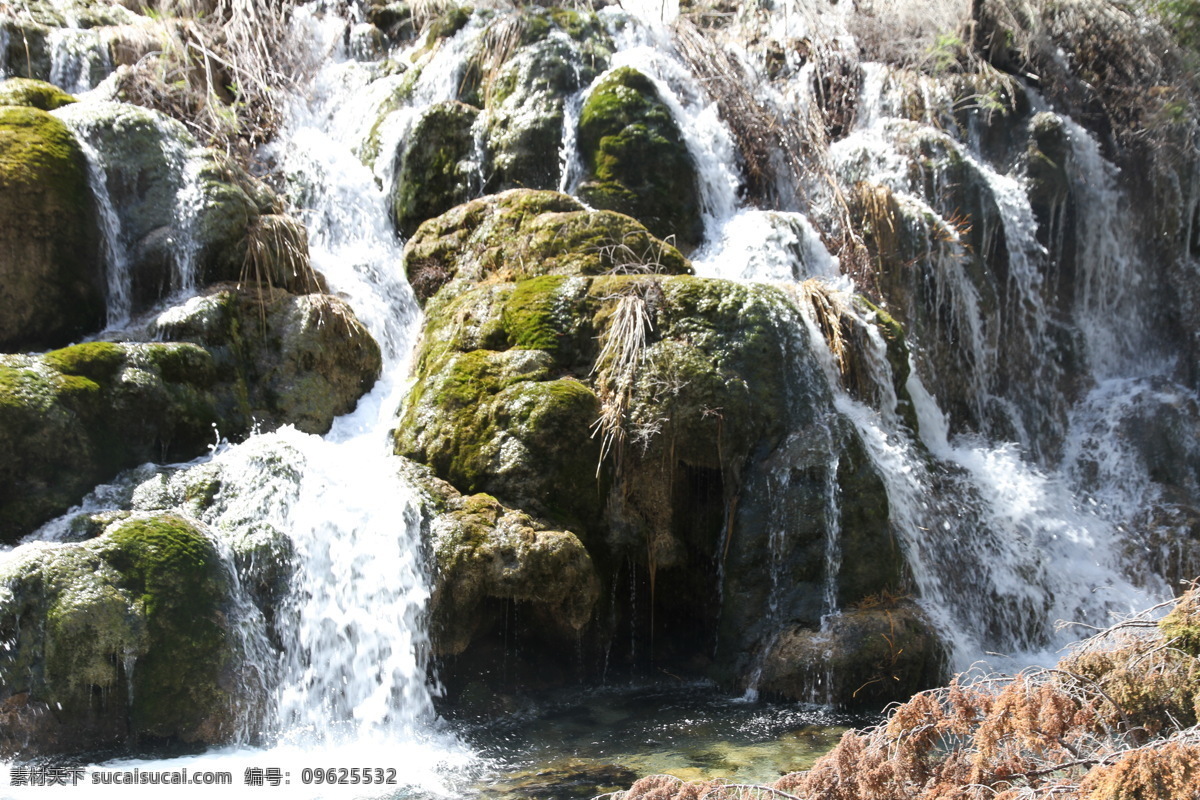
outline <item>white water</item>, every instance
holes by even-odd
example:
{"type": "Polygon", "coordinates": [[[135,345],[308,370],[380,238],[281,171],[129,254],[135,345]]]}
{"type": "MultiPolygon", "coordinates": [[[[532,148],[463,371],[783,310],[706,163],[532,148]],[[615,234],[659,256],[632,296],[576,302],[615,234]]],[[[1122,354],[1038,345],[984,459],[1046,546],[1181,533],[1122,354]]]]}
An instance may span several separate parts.
{"type": "MultiPolygon", "coordinates": [[[[428,683],[429,644],[423,619],[430,588],[420,540],[420,517],[413,489],[400,479],[388,432],[406,384],[407,362],[421,315],[404,278],[400,244],[392,231],[385,194],[356,154],[364,139],[363,119],[377,110],[362,102],[381,99],[369,91],[370,73],[340,55],[341,20],[309,18],[310,36],[331,54],[274,149],[303,206],[313,266],[325,275],[333,292],[347,299],[381,346],[385,369],[373,391],[324,438],[288,429],[252,437],[245,444],[221,449],[210,465],[221,470],[223,489],[199,519],[219,542],[276,533],[285,535],[296,555],[292,589],[274,624],[283,649],[277,660],[263,655],[272,651],[261,615],[246,614],[251,630],[244,650],[253,654],[270,701],[257,729],[246,731],[239,746],[167,761],[138,760],[90,766],[83,782],[109,769],[231,771],[234,784],[219,791],[297,797],[384,797],[400,791],[441,795],[451,777],[475,768],[475,758],[439,725],[431,703],[435,687],[428,683]],[[352,766],[399,770],[393,786],[301,786],[304,768],[352,766]],[[291,785],[249,787],[242,781],[246,768],[279,768],[291,785]]],[[[417,98],[427,103],[452,93],[456,84],[439,68],[418,84],[417,98]]],[[[151,788],[91,787],[87,796],[150,796],[151,788]]],[[[157,477],[134,493],[134,505],[160,491],[157,477]]],[[[171,789],[197,796],[212,789],[195,786],[171,789]]],[[[61,791],[40,787],[27,790],[32,797],[61,791]]],[[[443,48],[462,62],[463,46],[443,48]]],[[[479,32],[474,24],[461,33],[467,41],[479,32]]],[[[109,240],[120,243],[119,227],[109,240]]],[[[179,202],[189,197],[185,183],[179,202]]]]}

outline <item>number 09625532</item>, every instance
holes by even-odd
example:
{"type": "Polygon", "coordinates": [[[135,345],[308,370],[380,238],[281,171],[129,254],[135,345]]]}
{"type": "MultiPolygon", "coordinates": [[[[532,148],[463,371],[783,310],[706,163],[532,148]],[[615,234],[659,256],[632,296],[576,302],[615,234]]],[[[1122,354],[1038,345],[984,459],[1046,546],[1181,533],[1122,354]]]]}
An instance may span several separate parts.
{"type": "Polygon", "coordinates": [[[354,768],[304,768],[301,772],[301,781],[305,784],[348,785],[359,784],[376,784],[393,785],[397,783],[397,770],[393,768],[378,768],[356,767],[354,768]]]}

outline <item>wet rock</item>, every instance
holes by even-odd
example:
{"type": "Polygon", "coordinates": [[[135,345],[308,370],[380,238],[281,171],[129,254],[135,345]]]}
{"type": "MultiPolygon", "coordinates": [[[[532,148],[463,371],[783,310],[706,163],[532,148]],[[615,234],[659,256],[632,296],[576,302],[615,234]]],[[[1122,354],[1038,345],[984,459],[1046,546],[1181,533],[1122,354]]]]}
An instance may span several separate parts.
{"type": "MultiPolygon", "coordinates": [[[[308,433],[327,433],[335,417],[353,410],[359,398],[373,387],[382,366],[379,346],[343,300],[324,294],[293,295],[281,289],[258,288],[237,289],[219,284],[206,293],[160,315],[150,329],[150,336],[202,344],[211,351],[220,376],[244,381],[246,394],[241,408],[267,431],[288,423],[308,433]]],[[[244,417],[230,426],[234,431],[245,430],[251,421],[244,417]]]]}
{"type": "Polygon", "coordinates": [[[192,285],[243,279],[307,292],[316,287],[308,262],[307,241],[298,222],[279,216],[280,204],[271,191],[220,152],[199,147],[180,123],[158,112],[128,103],[82,103],[58,110],[57,115],[94,149],[115,218],[118,250],[125,254],[130,275],[132,311],[140,312],[190,281],[192,285]]]}
{"type": "Polygon", "coordinates": [[[98,223],[89,187],[86,161],[74,136],[57,118],[35,107],[0,107],[0,350],[11,351],[64,344],[102,325],[105,312],[98,223]]]}
{"type": "Polygon", "coordinates": [[[793,699],[836,703],[842,705],[878,706],[888,702],[907,699],[918,691],[936,686],[943,676],[945,656],[932,624],[912,601],[896,601],[884,598],[879,604],[869,602],[836,615],[825,630],[797,628],[782,633],[765,655],[760,686],[761,691],[793,699]]]}
{"type": "Polygon", "coordinates": [[[395,158],[395,185],[392,198],[393,217],[397,230],[406,238],[412,236],[420,223],[466,201],[478,191],[480,166],[476,157],[473,128],[479,110],[457,101],[447,101],[432,106],[421,115],[403,141],[395,158]]]}
{"type": "Polygon", "coordinates": [[[621,212],[640,220],[657,238],[672,238],[686,252],[695,247],[703,237],[703,226],[699,211],[696,169],[675,120],[650,79],[630,67],[613,70],[590,94],[581,111],[577,135],[578,147],[586,171],[579,195],[593,207],[621,212]]]}
{"type": "Polygon", "coordinates": [[[0,639],[14,644],[0,655],[0,693],[3,697],[0,753],[20,757],[105,748],[143,739],[212,744],[227,742],[234,733],[239,708],[244,702],[236,678],[238,649],[228,621],[229,578],[212,542],[197,527],[174,515],[122,516],[96,538],[78,544],[33,544],[22,548],[0,573],[0,639]]]}
{"type": "Polygon", "coordinates": [[[514,188],[553,189],[559,187],[562,176],[558,155],[562,145],[566,101],[579,89],[590,84],[607,59],[612,44],[594,14],[557,8],[545,11],[531,10],[525,26],[525,38],[532,39],[506,60],[491,79],[484,94],[485,104],[486,144],[490,159],[487,188],[490,193],[514,188]]]}
{"type": "Polygon", "coordinates": [[[361,395],[371,388],[381,368],[379,347],[342,301],[325,295],[292,295],[282,290],[236,292],[231,288],[196,298],[158,318],[150,333],[175,342],[127,343],[93,342],[69,347],[40,356],[0,356],[0,541],[11,542],[77,501],[92,486],[144,461],[188,460],[204,452],[216,433],[235,438],[246,435],[256,423],[268,430],[290,423],[307,432],[324,433],[335,417],[353,409],[361,395]]]}

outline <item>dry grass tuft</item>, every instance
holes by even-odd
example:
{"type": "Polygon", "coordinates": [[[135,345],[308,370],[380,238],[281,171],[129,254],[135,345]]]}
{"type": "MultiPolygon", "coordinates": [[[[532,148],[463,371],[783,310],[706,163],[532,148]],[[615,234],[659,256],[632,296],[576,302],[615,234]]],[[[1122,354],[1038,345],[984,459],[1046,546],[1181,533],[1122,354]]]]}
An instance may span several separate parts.
{"type": "Polygon", "coordinates": [[[310,264],[306,228],[289,218],[273,214],[257,216],[247,227],[244,243],[245,253],[238,283],[239,290],[252,286],[256,289],[261,321],[265,323],[266,309],[274,288],[284,288],[293,293],[305,294],[323,291],[321,279],[310,264]]]}
{"type": "Polygon", "coordinates": [[[653,324],[645,287],[639,283],[620,295],[606,327],[600,338],[601,348],[592,372],[597,376],[596,384],[601,404],[600,416],[593,425],[593,435],[601,435],[601,451],[597,471],[598,477],[604,460],[611,452],[619,469],[627,440],[628,412],[638,371],[653,324]]]}
{"type": "Polygon", "coordinates": [[[220,148],[246,162],[254,148],[272,138],[282,121],[282,105],[288,93],[315,66],[301,55],[305,51],[290,23],[292,3],[288,0],[260,2],[253,0],[177,0],[156,5],[152,11],[159,27],[160,46],[121,71],[119,89],[124,100],[162,111],[182,121],[203,143],[220,148]]]}
{"type": "Polygon", "coordinates": [[[810,318],[821,332],[832,357],[840,372],[845,375],[849,368],[849,358],[848,337],[846,328],[847,320],[851,315],[842,293],[834,289],[822,280],[813,278],[804,281],[796,285],[791,290],[801,312],[810,318]]]}
{"type": "Polygon", "coordinates": [[[918,694],[893,710],[887,721],[871,730],[850,733],[809,771],[785,776],[773,786],[809,800],[864,800],[869,797],[896,800],[1010,800],[1053,797],[1068,800],[1196,800],[1200,768],[1200,727],[1195,723],[1200,694],[1200,660],[1171,646],[1152,618],[1154,609],[1085,640],[1054,669],[1033,669],[1009,678],[990,676],[962,678],[944,688],[918,694]]]}

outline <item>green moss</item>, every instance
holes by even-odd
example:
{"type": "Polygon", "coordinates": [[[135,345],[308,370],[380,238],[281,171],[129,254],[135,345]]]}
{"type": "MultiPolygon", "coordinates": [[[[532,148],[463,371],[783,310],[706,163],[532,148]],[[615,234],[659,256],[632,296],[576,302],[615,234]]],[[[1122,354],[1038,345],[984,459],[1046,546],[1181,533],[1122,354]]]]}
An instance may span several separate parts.
{"type": "Polygon", "coordinates": [[[73,196],[82,198],[87,191],[86,182],[77,168],[82,159],[82,154],[71,132],[63,122],[37,107],[0,107],[0,188],[14,188],[37,183],[53,182],[73,196]]]}
{"type": "Polygon", "coordinates": [[[452,357],[451,361],[443,366],[445,373],[440,381],[435,401],[440,407],[451,409],[472,408],[487,397],[495,395],[515,382],[542,379],[546,373],[540,369],[533,371],[512,371],[509,367],[508,360],[491,351],[477,350],[452,357]]]}
{"type": "Polygon", "coordinates": [[[395,192],[392,199],[393,216],[398,232],[410,238],[422,222],[445,212],[468,199],[473,191],[474,168],[470,161],[475,147],[472,129],[479,110],[458,102],[448,101],[428,108],[416,123],[397,154],[395,192]]]}
{"type": "Polygon", "coordinates": [[[472,13],[470,8],[461,6],[454,6],[445,11],[442,15],[430,22],[428,27],[427,44],[431,45],[439,40],[452,37],[462,29],[469,21],[472,13]]]}
{"type": "Polygon", "coordinates": [[[221,674],[230,654],[221,614],[229,590],[227,577],[213,543],[189,522],[170,514],[147,518],[132,518],[117,525],[95,543],[94,549],[121,574],[124,588],[139,598],[146,618],[149,652],[138,660],[133,677],[132,723],[140,733],[152,736],[171,736],[194,729],[196,717],[209,713],[211,707],[227,701],[227,693],[220,688],[221,674]]]}
{"type": "Polygon", "coordinates": [[[101,383],[109,382],[114,378],[125,362],[125,350],[120,346],[110,342],[92,342],[72,346],[49,352],[43,356],[44,362],[65,375],[83,376],[101,383]]]}
{"type": "Polygon", "coordinates": [[[37,108],[46,111],[51,111],[66,105],[77,102],[75,98],[53,85],[46,82],[24,78],[11,78],[0,83],[0,106],[21,106],[37,108]]]}
{"type": "Polygon", "coordinates": [[[587,170],[585,182],[580,187],[581,197],[594,206],[629,214],[640,221],[659,238],[674,236],[684,247],[692,247],[700,241],[703,231],[699,210],[696,171],[677,124],[649,78],[632,68],[622,67],[611,72],[591,93],[581,111],[578,130],[579,149],[587,170]]]}
{"type": "Polygon", "coordinates": [[[201,388],[208,388],[216,382],[216,368],[211,354],[203,348],[189,343],[178,344],[153,344],[144,346],[144,351],[147,358],[158,370],[163,380],[169,383],[189,384],[201,388]]]}
{"type": "Polygon", "coordinates": [[[562,327],[556,318],[557,294],[567,279],[562,276],[544,276],[519,282],[503,307],[502,314],[504,330],[513,347],[556,351],[563,333],[562,327]]]}
{"type": "Polygon", "coordinates": [[[43,410],[52,402],[55,395],[53,385],[32,369],[21,367],[0,366],[0,411],[6,409],[14,411],[30,409],[37,411],[43,410]]]}

